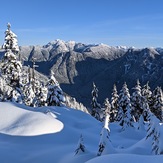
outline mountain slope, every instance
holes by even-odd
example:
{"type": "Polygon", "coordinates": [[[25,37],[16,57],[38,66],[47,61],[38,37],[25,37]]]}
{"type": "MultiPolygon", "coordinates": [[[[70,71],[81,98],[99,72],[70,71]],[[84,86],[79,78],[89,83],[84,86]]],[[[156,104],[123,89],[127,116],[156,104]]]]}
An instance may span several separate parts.
{"type": "Polygon", "coordinates": [[[53,70],[57,79],[61,85],[62,89],[68,94],[73,97],[77,98],[77,101],[81,102],[88,107],[90,107],[91,97],[92,84],[94,81],[99,89],[99,102],[102,103],[106,97],[110,97],[113,85],[113,84],[117,84],[118,90],[120,90],[124,81],[126,81],[130,90],[136,83],[136,81],[138,78],[143,86],[148,80],[152,89],[158,86],[163,86],[163,50],[160,48],[150,48],[138,49],[122,47],[111,47],[105,44],[89,45],[80,43],[76,43],[73,41],[66,42],[61,40],[57,40],[51,42],[46,45],[42,46],[30,46],[20,47],[20,52],[24,61],[25,65],[31,64],[32,57],[36,58],[36,64],[40,66],[36,69],[40,72],[46,75],[49,75],[50,70],[53,70]]]}

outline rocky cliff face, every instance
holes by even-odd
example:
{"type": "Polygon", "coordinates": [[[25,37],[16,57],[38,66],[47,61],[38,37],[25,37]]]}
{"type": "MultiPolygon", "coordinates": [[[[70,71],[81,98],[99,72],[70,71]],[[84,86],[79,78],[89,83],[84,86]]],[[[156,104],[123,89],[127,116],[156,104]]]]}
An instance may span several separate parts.
{"type": "Polygon", "coordinates": [[[137,79],[139,79],[143,86],[148,80],[152,89],[158,85],[163,87],[163,51],[160,47],[156,49],[152,48],[138,49],[122,47],[111,47],[107,45],[103,44],[93,45],[88,45],[80,43],[76,43],[73,41],[65,42],[61,40],[57,40],[52,42],[51,42],[44,46],[28,46],[20,47],[20,52],[25,65],[31,64],[31,59],[35,57],[36,64],[40,66],[36,69],[43,74],[48,75],[51,69],[53,70],[57,79],[60,83],[63,90],[70,95],[75,98],[80,102],[84,103],[86,106],[90,106],[91,98],[92,82],[95,82],[99,90],[99,101],[102,103],[105,97],[110,97],[113,85],[116,84],[119,90],[122,86],[125,80],[131,89],[135,84],[137,79]]]}

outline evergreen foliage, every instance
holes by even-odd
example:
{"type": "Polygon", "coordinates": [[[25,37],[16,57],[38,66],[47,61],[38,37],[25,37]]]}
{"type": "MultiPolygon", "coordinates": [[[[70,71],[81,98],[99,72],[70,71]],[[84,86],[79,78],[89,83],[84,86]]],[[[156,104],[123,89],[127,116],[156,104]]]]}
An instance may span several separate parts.
{"type": "Polygon", "coordinates": [[[152,101],[151,110],[162,123],[163,121],[163,93],[161,87],[157,87],[153,92],[152,97],[152,101]]]}
{"type": "Polygon", "coordinates": [[[78,142],[77,149],[75,151],[75,155],[82,153],[86,152],[85,151],[85,149],[84,140],[82,134],[81,135],[78,142]]]}
{"type": "Polygon", "coordinates": [[[159,120],[150,110],[148,116],[149,122],[148,126],[147,131],[146,139],[150,139],[152,148],[152,153],[156,155],[158,155],[163,154],[162,139],[162,135],[160,133],[160,127],[159,120]]]}
{"type": "Polygon", "coordinates": [[[98,102],[97,100],[98,96],[98,90],[95,84],[96,83],[93,83],[92,98],[91,107],[92,105],[92,111],[91,115],[96,118],[96,119],[101,121],[101,115],[100,117],[101,111],[101,106],[98,102]]]}
{"type": "Polygon", "coordinates": [[[149,82],[148,82],[143,86],[142,91],[141,93],[144,99],[148,104],[150,108],[151,103],[151,100],[152,92],[149,85],[149,82]]]}
{"type": "Polygon", "coordinates": [[[144,130],[145,128],[144,118],[142,114],[139,118],[138,125],[138,130],[144,130]]]}
{"type": "Polygon", "coordinates": [[[77,102],[76,99],[68,95],[65,96],[66,102],[66,106],[72,108],[76,108],[74,109],[80,110],[84,112],[88,113],[88,111],[86,107],[81,103],[77,102]]]}
{"type": "Polygon", "coordinates": [[[104,125],[101,132],[100,136],[100,140],[99,145],[97,156],[101,156],[101,155],[104,151],[106,148],[106,147],[111,146],[110,135],[110,130],[108,124],[109,126],[109,119],[110,117],[108,113],[105,117],[104,125]]]}
{"type": "Polygon", "coordinates": [[[20,83],[21,73],[22,66],[21,62],[17,60],[16,55],[9,49],[8,49],[4,56],[2,60],[2,75],[4,75],[4,79],[5,77],[7,83],[11,86],[15,88],[18,87],[18,88],[20,87],[20,83]]]}
{"type": "MultiPolygon", "coordinates": [[[[104,110],[103,117],[105,120],[105,118],[108,114],[110,118],[111,110],[111,106],[108,98],[106,98],[104,102],[104,110]]],[[[110,122],[110,119],[109,120],[110,122]]]]}
{"type": "Polygon", "coordinates": [[[49,80],[47,84],[48,88],[47,103],[48,106],[61,106],[65,103],[65,99],[62,89],[60,87],[58,82],[54,76],[53,72],[51,71],[50,79],[49,80]]]}
{"type": "Polygon", "coordinates": [[[47,95],[48,91],[46,86],[45,85],[41,85],[41,87],[39,87],[37,97],[37,106],[39,107],[48,105],[47,104],[47,95]]]}
{"type": "Polygon", "coordinates": [[[17,35],[11,31],[11,25],[9,22],[7,25],[7,30],[5,32],[5,41],[3,45],[3,47],[7,52],[7,50],[11,50],[14,54],[17,54],[19,52],[19,48],[17,39],[17,35]]]}
{"type": "Polygon", "coordinates": [[[119,108],[118,104],[118,100],[119,98],[117,90],[115,83],[114,85],[111,99],[111,110],[110,121],[112,122],[117,120],[118,106],[119,108]]]}
{"type": "Polygon", "coordinates": [[[23,89],[24,101],[25,105],[29,106],[34,107],[34,102],[35,94],[32,87],[31,83],[29,83],[27,84],[23,87],[23,89]]]}
{"type": "Polygon", "coordinates": [[[139,118],[143,112],[142,96],[141,92],[141,88],[139,80],[137,80],[136,86],[133,88],[134,92],[132,94],[131,98],[132,112],[132,116],[133,114],[137,122],[139,119],[139,118]]]}
{"type": "Polygon", "coordinates": [[[134,118],[131,115],[131,109],[130,94],[126,83],[124,83],[124,84],[121,91],[120,90],[119,101],[119,112],[118,114],[120,122],[120,126],[121,124],[124,131],[125,129],[125,128],[129,127],[133,127],[134,118]]]}
{"type": "Polygon", "coordinates": [[[8,22],[7,27],[7,29],[5,33],[5,41],[3,46],[2,46],[6,51],[2,59],[1,66],[1,75],[4,80],[6,85],[10,85],[8,86],[12,89],[7,89],[7,93],[3,92],[3,96],[5,94],[6,97],[3,97],[3,99],[10,100],[16,102],[20,102],[22,101],[21,98],[20,82],[22,67],[22,65],[20,61],[18,61],[17,56],[19,49],[17,42],[17,37],[10,29],[11,26],[8,22]]]}

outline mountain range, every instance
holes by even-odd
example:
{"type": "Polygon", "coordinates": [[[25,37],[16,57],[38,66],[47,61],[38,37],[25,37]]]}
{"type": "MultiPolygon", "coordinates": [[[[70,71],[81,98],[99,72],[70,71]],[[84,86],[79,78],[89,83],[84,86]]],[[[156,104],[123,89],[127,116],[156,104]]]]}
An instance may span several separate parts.
{"type": "Polygon", "coordinates": [[[78,43],[71,41],[66,42],[60,39],[50,42],[46,45],[42,46],[20,46],[20,51],[21,57],[25,65],[31,65],[32,58],[34,58],[38,66],[36,70],[45,75],[48,76],[51,70],[53,70],[56,78],[59,82],[64,92],[77,99],[77,101],[82,102],[85,106],[90,107],[91,97],[92,84],[94,81],[99,90],[99,102],[103,103],[104,99],[111,96],[113,85],[116,84],[119,91],[125,81],[130,89],[136,84],[136,80],[139,79],[142,86],[148,81],[152,90],[157,86],[163,87],[163,48],[147,48],[139,49],[132,47],[119,46],[115,47],[109,46],[105,44],[88,44],[78,43]]]}

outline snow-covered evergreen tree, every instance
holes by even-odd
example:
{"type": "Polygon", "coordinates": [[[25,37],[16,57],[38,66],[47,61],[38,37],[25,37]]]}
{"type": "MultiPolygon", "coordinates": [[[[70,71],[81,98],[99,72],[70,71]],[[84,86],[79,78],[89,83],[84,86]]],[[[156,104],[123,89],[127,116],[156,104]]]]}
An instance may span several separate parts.
{"type": "Polygon", "coordinates": [[[133,127],[134,125],[133,124],[134,120],[132,116],[131,115],[131,106],[129,105],[127,105],[126,110],[125,114],[124,112],[124,117],[123,121],[124,121],[122,128],[122,130],[124,130],[129,127],[133,127]]]}
{"type": "Polygon", "coordinates": [[[153,134],[156,120],[158,120],[154,114],[150,111],[148,104],[147,105],[148,114],[147,117],[148,123],[147,132],[146,139],[147,139],[153,134]]]}
{"type": "Polygon", "coordinates": [[[7,29],[5,33],[5,41],[3,47],[6,51],[2,60],[2,74],[5,75],[6,80],[8,80],[8,84],[9,84],[14,87],[19,87],[19,81],[20,79],[22,66],[21,62],[17,60],[17,54],[19,51],[19,49],[17,41],[17,37],[10,29],[11,26],[8,22],[7,27],[7,29]]]}
{"type": "Polygon", "coordinates": [[[27,84],[23,87],[23,89],[24,101],[25,105],[29,106],[34,107],[35,103],[34,105],[35,93],[34,91],[31,83],[29,83],[27,84]]]}
{"type": "Polygon", "coordinates": [[[161,122],[163,122],[163,93],[161,87],[158,87],[153,91],[152,98],[151,110],[161,122]]]}
{"type": "Polygon", "coordinates": [[[41,107],[42,106],[46,106],[47,104],[46,105],[47,97],[47,92],[48,94],[47,86],[46,88],[44,84],[41,84],[43,85],[39,88],[37,96],[37,106],[41,107]]]}
{"type": "Polygon", "coordinates": [[[139,80],[137,80],[137,83],[135,87],[133,88],[134,92],[132,94],[131,98],[132,112],[132,116],[133,114],[137,122],[139,119],[139,118],[143,112],[143,107],[142,109],[143,104],[142,103],[142,99],[141,88],[139,80]]]}
{"type": "Polygon", "coordinates": [[[19,48],[16,34],[11,31],[11,25],[9,22],[7,25],[7,30],[5,32],[5,41],[3,45],[3,47],[7,52],[7,50],[11,50],[14,54],[17,54],[19,52],[19,48]]]}
{"type": "Polygon", "coordinates": [[[104,154],[105,149],[109,147],[110,146],[112,146],[110,139],[110,130],[108,124],[109,126],[109,114],[107,114],[105,118],[104,125],[101,132],[100,137],[100,139],[98,151],[97,155],[100,156],[103,152],[104,154]]]}
{"type": "Polygon", "coordinates": [[[122,107],[120,107],[119,106],[118,111],[116,118],[116,121],[119,122],[119,123],[122,127],[123,124],[123,120],[124,114],[122,107]]]}
{"type": "Polygon", "coordinates": [[[111,110],[110,121],[112,122],[117,120],[118,106],[118,101],[119,97],[117,91],[116,85],[114,85],[111,99],[111,110]]]}
{"type": "Polygon", "coordinates": [[[160,132],[159,127],[160,127],[158,123],[156,126],[155,124],[155,127],[153,135],[152,149],[152,153],[156,155],[158,155],[163,154],[163,150],[161,149],[162,147],[160,145],[160,140],[161,142],[160,136],[160,132]]]}
{"type": "Polygon", "coordinates": [[[4,75],[4,79],[5,77],[7,83],[11,86],[15,88],[17,87],[18,88],[20,87],[20,83],[19,83],[21,75],[21,72],[22,66],[21,62],[17,60],[16,55],[9,49],[4,55],[4,56],[2,60],[2,75],[4,75]]]}
{"type": "Polygon", "coordinates": [[[36,78],[32,78],[33,74],[32,74],[33,72],[31,68],[29,66],[26,72],[25,71],[23,76],[22,78],[22,82],[21,80],[23,87],[22,85],[23,93],[23,99],[25,100],[23,100],[26,105],[34,107],[46,106],[47,98],[47,94],[48,92],[47,87],[36,78]]]}
{"type": "MultiPolygon", "coordinates": [[[[123,111],[122,117],[120,117],[120,126],[121,124],[124,131],[125,129],[125,128],[129,127],[133,127],[134,118],[131,115],[131,108],[130,95],[128,87],[127,89],[127,85],[125,82],[124,84],[121,91],[120,90],[119,99],[119,108],[120,108],[119,112],[121,111],[123,111]]],[[[119,114],[121,113],[117,113],[119,114]]]]}
{"type": "Polygon", "coordinates": [[[11,101],[14,102],[18,103],[22,103],[22,95],[19,93],[21,92],[19,92],[15,89],[13,89],[10,93],[11,97],[11,101]]]}
{"type": "Polygon", "coordinates": [[[146,120],[147,122],[151,120],[150,119],[149,117],[151,116],[149,116],[151,112],[150,107],[149,109],[149,105],[146,99],[147,98],[142,97],[143,105],[143,112],[142,114],[145,122],[146,120]]]}
{"type": "Polygon", "coordinates": [[[70,96],[66,94],[65,99],[66,97],[66,106],[72,108],[76,108],[74,109],[80,110],[84,112],[89,113],[86,107],[81,103],[77,102],[75,98],[70,96]]]}
{"type": "Polygon", "coordinates": [[[22,72],[20,80],[21,86],[22,87],[27,84],[29,83],[29,77],[28,74],[29,76],[28,72],[29,71],[27,71],[23,69],[22,68],[22,72]]]}
{"type": "Polygon", "coordinates": [[[158,155],[163,154],[163,150],[162,141],[163,135],[160,134],[160,127],[159,120],[150,110],[148,116],[149,121],[148,128],[147,127],[147,132],[146,139],[150,139],[152,148],[152,153],[158,155]]]}
{"type": "Polygon", "coordinates": [[[51,73],[50,78],[47,84],[48,88],[47,103],[48,106],[61,106],[65,103],[65,99],[64,94],[61,88],[60,87],[58,82],[54,76],[53,72],[51,70],[51,73]]]}
{"type": "Polygon", "coordinates": [[[146,85],[145,84],[142,90],[142,102],[143,106],[142,104],[143,112],[143,116],[145,121],[149,121],[149,115],[151,111],[150,109],[151,101],[151,96],[152,92],[150,91],[150,87],[148,85],[148,81],[146,85]]]}
{"type": "Polygon", "coordinates": [[[7,85],[5,80],[4,80],[2,76],[0,76],[0,101],[7,101],[10,96],[10,94],[13,89],[11,87],[7,85]]]}
{"type": "Polygon", "coordinates": [[[142,114],[139,118],[138,125],[138,130],[145,130],[145,127],[144,118],[142,114]]]}
{"type": "Polygon", "coordinates": [[[145,101],[146,99],[147,104],[148,102],[149,108],[151,104],[151,99],[152,93],[150,89],[149,82],[147,82],[143,87],[141,93],[144,99],[145,101]]]}
{"type": "Polygon", "coordinates": [[[75,155],[80,154],[85,152],[85,148],[84,141],[82,134],[81,135],[78,142],[77,147],[75,151],[75,155]]]}
{"type": "MultiPolygon", "coordinates": [[[[11,26],[8,22],[7,28],[8,28],[5,33],[5,42],[3,46],[3,47],[6,51],[2,59],[1,68],[1,72],[3,77],[8,85],[14,89],[10,91],[12,92],[8,92],[9,97],[8,95],[7,99],[9,100],[16,99],[20,98],[21,94],[20,86],[20,82],[22,66],[21,62],[17,60],[17,55],[19,51],[19,48],[17,42],[17,37],[10,29],[11,26]]],[[[19,100],[17,101],[22,101],[20,100],[19,100]]]]}
{"type": "MultiPolygon", "coordinates": [[[[111,106],[108,98],[106,98],[104,102],[104,111],[103,116],[104,114],[103,119],[105,119],[105,118],[108,114],[110,118],[111,110],[111,106]]],[[[109,120],[110,122],[110,119],[109,120]]]]}
{"type": "Polygon", "coordinates": [[[95,84],[96,83],[93,83],[92,98],[92,102],[91,103],[92,107],[92,111],[91,115],[96,118],[96,119],[101,121],[101,116],[100,115],[102,111],[101,112],[101,107],[97,100],[98,96],[98,90],[95,84]]]}
{"type": "Polygon", "coordinates": [[[33,101],[34,107],[36,107],[40,106],[40,103],[41,89],[42,86],[39,80],[35,78],[34,78],[33,82],[31,81],[33,92],[34,90],[35,97],[33,101]]]}

